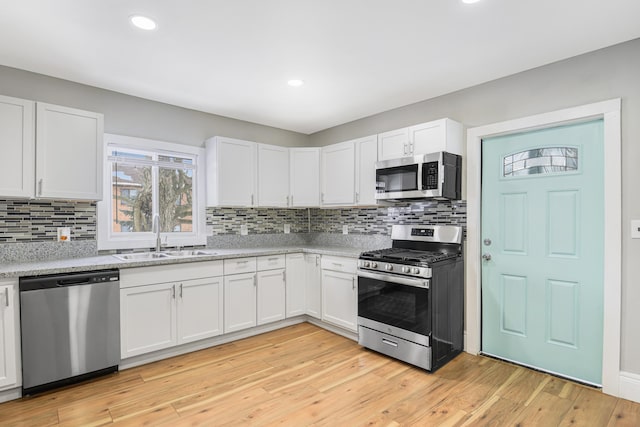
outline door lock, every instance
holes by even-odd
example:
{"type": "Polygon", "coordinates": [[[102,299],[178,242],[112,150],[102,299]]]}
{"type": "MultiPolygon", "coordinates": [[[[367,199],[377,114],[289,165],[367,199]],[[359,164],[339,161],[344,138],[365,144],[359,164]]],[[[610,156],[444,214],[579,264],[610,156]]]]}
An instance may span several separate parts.
{"type": "Polygon", "coordinates": [[[482,258],[487,261],[490,261],[492,258],[491,254],[487,253],[486,253],[482,255],[482,258]]]}
{"type": "Polygon", "coordinates": [[[485,246],[490,246],[492,243],[491,239],[487,238],[485,238],[483,242],[485,246]]]}

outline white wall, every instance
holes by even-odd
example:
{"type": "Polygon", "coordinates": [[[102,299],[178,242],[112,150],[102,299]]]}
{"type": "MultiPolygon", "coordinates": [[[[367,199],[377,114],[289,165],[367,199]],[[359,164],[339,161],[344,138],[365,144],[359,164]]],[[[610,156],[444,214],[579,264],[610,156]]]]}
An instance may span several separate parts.
{"type": "Polygon", "coordinates": [[[622,98],[622,187],[623,195],[622,218],[623,223],[622,252],[622,273],[623,281],[621,362],[623,371],[640,374],[640,342],[636,327],[640,322],[640,239],[630,239],[630,219],[640,219],[640,166],[640,55],[640,38],[632,41],[476,86],[443,96],[396,109],[326,130],[309,136],[311,145],[319,146],[445,117],[449,117],[463,123],[469,128],[614,98],[622,98]]]}
{"type": "Polygon", "coordinates": [[[205,139],[215,135],[225,136],[284,146],[305,146],[308,142],[308,136],[298,133],[210,114],[200,112],[68,81],[12,68],[0,66],[0,94],[61,105],[103,113],[105,117],[105,132],[198,146],[202,146],[205,139]]]}

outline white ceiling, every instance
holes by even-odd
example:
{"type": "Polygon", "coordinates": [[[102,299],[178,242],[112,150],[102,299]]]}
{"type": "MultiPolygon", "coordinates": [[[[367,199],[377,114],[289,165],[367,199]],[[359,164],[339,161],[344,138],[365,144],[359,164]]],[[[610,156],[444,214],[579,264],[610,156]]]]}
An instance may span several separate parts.
{"type": "Polygon", "coordinates": [[[485,0],[469,6],[458,0],[15,0],[2,2],[0,9],[0,64],[23,69],[180,106],[308,134],[343,123],[639,37],[640,0],[485,0]],[[141,13],[157,19],[158,30],[146,33],[130,25],[128,16],[141,13]],[[293,78],[301,78],[306,84],[298,89],[287,86],[286,81],[293,78]]]}

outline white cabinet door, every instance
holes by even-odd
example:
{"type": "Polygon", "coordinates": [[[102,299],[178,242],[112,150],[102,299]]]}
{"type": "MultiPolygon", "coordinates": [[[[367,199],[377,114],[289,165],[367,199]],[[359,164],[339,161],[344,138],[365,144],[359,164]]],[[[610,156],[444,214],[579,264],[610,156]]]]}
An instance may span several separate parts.
{"type": "Polygon", "coordinates": [[[321,166],[322,186],[321,204],[324,206],[354,205],[355,201],[355,148],[353,143],[350,141],[322,147],[322,162],[321,166]]]}
{"type": "Polygon", "coordinates": [[[244,329],[256,326],[256,273],[247,273],[227,276],[224,277],[224,332],[227,333],[244,329]]]}
{"type": "Polygon", "coordinates": [[[322,295],[321,276],[320,255],[316,254],[304,254],[305,270],[305,284],[306,289],[305,293],[306,301],[306,314],[321,320],[322,316],[322,295]]]}
{"type": "Polygon", "coordinates": [[[257,193],[258,197],[258,205],[262,207],[288,207],[289,203],[289,149],[285,147],[263,144],[257,144],[258,150],[258,189],[257,193]]]}
{"type": "Polygon", "coordinates": [[[376,205],[375,192],[376,194],[376,183],[375,164],[377,160],[378,150],[377,135],[367,137],[358,139],[354,141],[356,152],[356,204],[359,206],[367,206],[376,205]]]}
{"type": "Polygon", "coordinates": [[[320,148],[290,148],[290,206],[295,207],[318,207],[320,204],[320,148]]]}
{"type": "Polygon", "coordinates": [[[279,269],[277,270],[259,271],[257,274],[257,324],[260,325],[284,319],[286,315],[285,292],[285,269],[279,269]]]}
{"type": "Polygon", "coordinates": [[[446,118],[422,124],[409,127],[409,134],[410,144],[414,154],[425,154],[442,151],[446,151],[455,154],[462,155],[462,124],[446,118]]]}
{"type": "Polygon", "coordinates": [[[223,277],[214,277],[209,278],[183,281],[178,285],[177,308],[177,316],[178,344],[186,343],[223,334],[223,277]]]}
{"type": "Polygon", "coordinates": [[[327,270],[322,270],[322,320],[344,328],[353,332],[357,332],[357,297],[356,276],[352,274],[327,270]]]}
{"type": "Polygon", "coordinates": [[[7,388],[18,385],[17,364],[18,357],[17,344],[18,312],[17,308],[16,285],[12,283],[2,282],[0,285],[0,389],[7,388]]]}
{"type": "Polygon", "coordinates": [[[306,275],[305,269],[306,267],[304,254],[300,253],[286,254],[286,318],[306,314],[306,292],[305,281],[306,275]]]}
{"type": "Polygon", "coordinates": [[[206,141],[206,164],[207,186],[207,206],[253,207],[257,202],[255,195],[256,191],[256,143],[252,142],[223,137],[215,137],[206,141]]]}
{"type": "Polygon", "coordinates": [[[0,197],[15,197],[26,198],[33,197],[35,186],[35,163],[34,112],[35,102],[0,95],[0,138],[2,154],[2,166],[0,170],[0,197]]]}
{"type": "Polygon", "coordinates": [[[120,291],[121,305],[120,319],[121,323],[121,355],[123,359],[134,356],[170,347],[177,343],[176,334],[176,287],[172,282],[163,284],[151,285],[127,288],[120,291]]]}
{"type": "Polygon", "coordinates": [[[103,137],[104,121],[102,114],[90,112],[43,103],[37,103],[36,140],[36,197],[59,199],[102,200],[103,137]]]}
{"type": "Polygon", "coordinates": [[[378,135],[378,161],[386,160],[398,158],[411,155],[411,151],[408,151],[409,147],[409,135],[408,128],[404,128],[382,133],[378,135]]]}

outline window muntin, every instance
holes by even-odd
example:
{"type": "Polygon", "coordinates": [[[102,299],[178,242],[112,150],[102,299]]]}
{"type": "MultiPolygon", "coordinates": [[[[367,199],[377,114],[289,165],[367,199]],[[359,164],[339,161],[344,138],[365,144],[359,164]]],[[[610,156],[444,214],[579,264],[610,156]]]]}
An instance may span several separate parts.
{"type": "Polygon", "coordinates": [[[503,158],[503,177],[510,177],[528,175],[576,171],[578,168],[578,149],[574,147],[546,147],[544,148],[531,149],[508,155],[503,158]]]}

